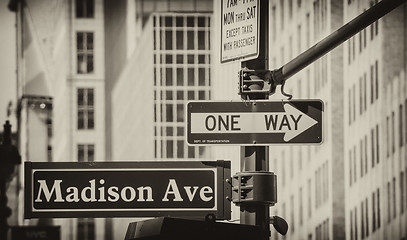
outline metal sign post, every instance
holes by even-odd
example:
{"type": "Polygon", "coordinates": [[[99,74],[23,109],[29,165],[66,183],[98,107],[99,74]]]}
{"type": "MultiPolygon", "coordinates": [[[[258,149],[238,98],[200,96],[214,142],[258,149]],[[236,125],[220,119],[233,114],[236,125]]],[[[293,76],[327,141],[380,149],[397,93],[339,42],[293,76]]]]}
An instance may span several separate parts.
{"type": "MultiPolygon", "coordinates": [[[[260,21],[260,25],[257,27],[260,34],[259,41],[259,55],[257,59],[241,62],[242,68],[257,69],[268,69],[268,51],[269,33],[268,29],[269,17],[269,0],[260,0],[259,6],[260,12],[259,17],[260,21]]],[[[269,172],[269,148],[266,146],[241,146],[240,156],[241,172],[246,173],[262,171],[269,172]]],[[[270,204],[263,202],[245,202],[240,204],[240,221],[242,224],[257,225],[261,227],[268,236],[270,235],[269,208],[270,204]]],[[[242,100],[263,99],[267,99],[268,94],[241,94],[242,100]]],[[[262,89],[264,87],[255,83],[251,85],[254,88],[262,89]]]]}

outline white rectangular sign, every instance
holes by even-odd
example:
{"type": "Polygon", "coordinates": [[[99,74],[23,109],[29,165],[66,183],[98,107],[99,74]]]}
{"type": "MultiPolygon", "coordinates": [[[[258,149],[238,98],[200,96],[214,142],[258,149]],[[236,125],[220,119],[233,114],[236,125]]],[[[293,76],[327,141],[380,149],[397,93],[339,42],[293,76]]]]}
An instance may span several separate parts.
{"type": "Polygon", "coordinates": [[[260,11],[259,6],[259,0],[223,0],[221,8],[221,63],[242,59],[247,60],[257,58],[259,54],[259,15],[260,11]]]}
{"type": "Polygon", "coordinates": [[[187,143],[201,145],[209,144],[262,145],[288,143],[315,143],[320,144],[322,141],[322,122],[323,102],[319,100],[295,100],[287,102],[285,101],[258,101],[212,102],[214,101],[192,101],[187,104],[187,143]]]}

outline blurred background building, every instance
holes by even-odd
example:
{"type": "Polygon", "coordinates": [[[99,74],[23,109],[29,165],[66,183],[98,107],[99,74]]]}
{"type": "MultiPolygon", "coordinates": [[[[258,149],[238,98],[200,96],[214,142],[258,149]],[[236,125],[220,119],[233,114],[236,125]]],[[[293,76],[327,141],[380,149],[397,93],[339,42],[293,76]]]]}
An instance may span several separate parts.
{"type": "MultiPolygon", "coordinates": [[[[207,158],[211,155],[204,147],[187,147],[184,138],[184,104],[189,100],[210,99],[210,34],[212,1],[105,1],[99,0],[51,1],[10,1],[9,8],[17,14],[17,86],[19,147],[24,161],[93,161],[207,158]]],[[[23,176],[21,167],[18,183],[14,187],[20,201],[10,221],[10,225],[61,225],[62,239],[123,239],[129,220],[119,219],[55,219],[23,220],[23,176]]]]}
{"type": "MultiPolygon", "coordinates": [[[[112,1],[106,0],[34,0],[26,1],[10,0],[9,9],[16,13],[17,36],[17,105],[18,144],[23,161],[104,161],[182,159],[232,159],[232,173],[239,172],[240,146],[195,147],[185,144],[185,104],[190,100],[238,100],[238,74],[240,62],[220,63],[220,43],[221,1],[157,0],[112,1]]],[[[272,230],[272,239],[406,239],[407,235],[407,158],[405,147],[407,143],[407,87],[406,83],[407,53],[407,7],[403,5],[362,31],[328,54],[287,81],[286,90],[297,99],[321,99],[325,102],[324,141],[321,146],[270,146],[270,168],[278,177],[278,203],[269,211],[286,219],[290,226],[287,236],[279,236],[272,230]]],[[[278,68],[377,2],[372,0],[270,0],[269,70],[278,68]]],[[[128,223],[135,219],[55,219],[23,220],[23,165],[19,175],[9,190],[20,200],[8,203],[13,209],[13,215],[9,220],[9,225],[61,225],[62,239],[123,239],[128,223]]],[[[233,206],[232,221],[239,218],[239,209],[233,206]]],[[[272,99],[284,98],[278,91],[272,99]]]]}
{"type": "MultiPolygon", "coordinates": [[[[345,224],[344,153],[343,92],[344,86],[343,55],[343,44],[288,80],[285,89],[297,99],[321,99],[324,103],[323,140],[322,145],[294,146],[270,146],[270,155],[271,169],[276,172],[278,179],[278,203],[276,207],[271,209],[274,215],[280,215],[287,219],[290,227],[289,232],[285,238],[290,239],[314,239],[318,240],[335,239],[345,239],[345,224]]],[[[344,24],[344,1],[325,0],[309,1],[276,1],[270,1],[271,9],[271,22],[270,51],[271,69],[278,68],[318,42],[344,24]]],[[[275,234],[274,239],[282,238],[275,234]]]]}
{"type": "MultiPolygon", "coordinates": [[[[407,48],[407,27],[406,23],[407,9],[405,5],[385,16],[347,41],[343,46],[344,88],[344,131],[345,199],[346,235],[348,239],[407,239],[406,192],[407,157],[405,151],[407,120],[407,80],[406,76],[407,64],[406,58],[407,48]]],[[[344,3],[344,20],[348,21],[378,2],[376,1],[349,1],[344,3]]]]}

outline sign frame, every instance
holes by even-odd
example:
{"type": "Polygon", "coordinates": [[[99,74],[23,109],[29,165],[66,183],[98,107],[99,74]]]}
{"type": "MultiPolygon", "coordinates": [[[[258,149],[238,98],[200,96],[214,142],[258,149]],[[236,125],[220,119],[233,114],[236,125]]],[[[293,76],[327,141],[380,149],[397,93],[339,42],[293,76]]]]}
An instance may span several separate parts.
{"type": "MultiPolygon", "coordinates": [[[[255,46],[256,44],[256,48],[255,52],[254,52],[235,54],[235,56],[230,56],[225,59],[223,59],[225,55],[224,50],[224,38],[226,39],[227,37],[223,35],[228,35],[223,31],[225,30],[224,23],[224,2],[228,0],[222,0],[221,3],[221,15],[220,19],[221,29],[220,41],[221,39],[220,56],[220,61],[222,64],[225,63],[237,61],[245,61],[254,59],[258,58],[260,52],[259,48],[260,40],[260,0],[246,0],[246,2],[256,2],[256,23],[257,25],[253,27],[256,30],[257,34],[253,35],[251,35],[256,37],[256,41],[255,46]]],[[[241,4],[242,1],[236,1],[241,4]]]]}
{"type": "MultiPolygon", "coordinates": [[[[219,161],[150,161],[108,162],[25,162],[25,186],[24,191],[25,197],[24,218],[28,219],[33,218],[63,218],[100,217],[104,218],[109,217],[159,217],[163,216],[178,217],[192,219],[200,219],[204,218],[209,214],[213,214],[218,219],[229,220],[231,216],[231,202],[226,198],[231,196],[231,186],[225,182],[231,177],[231,161],[217,160],[219,161]],[[55,209],[55,203],[50,202],[49,208],[39,210],[34,207],[34,200],[35,196],[34,192],[35,174],[42,174],[46,171],[52,174],[68,172],[70,173],[82,171],[84,178],[90,178],[86,174],[93,172],[100,172],[105,174],[125,172],[132,174],[136,172],[140,172],[145,169],[149,169],[167,174],[176,174],[176,172],[183,171],[190,175],[193,173],[195,177],[197,171],[204,172],[213,172],[214,178],[213,183],[214,185],[213,194],[215,206],[210,208],[205,207],[181,208],[135,208],[131,209],[115,208],[106,209],[90,208],[84,208],[78,209],[73,207],[61,209],[55,209]]],[[[195,198],[200,194],[198,189],[195,198]]],[[[51,179],[45,179],[47,180],[54,181],[51,179]]],[[[68,204],[74,205],[73,202],[68,204]]],[[[152,177],[156,182],[156,178],[152,177]]],[[[39,187],[37,186],[37,194],[39,187]]]]}
{"type": "Polygon", "coordinates": [[[306,99],[308,100],[274,101],[263,100],[249,101],[231,101],[227,102],[219,101],[190,101],[187,105],[186,117],[187,121],[186,136],[188,145],[194,146],[198,145],[231,145],[248,146],[265,145],[288,144],[322,144],[323,140],[323,121],[324,103],[318,99],[306,99]],[[242,133],[238,132],[220,133],[212,132],[214,133],[192,133],[191,128],[192,114],[209,113],[241,113],[250,114],[273,113],[279,113],[287,103],[295,109],[317,122],[316,124],[305,130],[295,137],[288,141],[283,141],[284,133],[252,132],[248,132],[242,133]],[[315,139],[309,140],[302,136],[303,133],[308,134],[312,134],[315,139]],[[306,114],[310,112],[311,116],[306,114]]]}

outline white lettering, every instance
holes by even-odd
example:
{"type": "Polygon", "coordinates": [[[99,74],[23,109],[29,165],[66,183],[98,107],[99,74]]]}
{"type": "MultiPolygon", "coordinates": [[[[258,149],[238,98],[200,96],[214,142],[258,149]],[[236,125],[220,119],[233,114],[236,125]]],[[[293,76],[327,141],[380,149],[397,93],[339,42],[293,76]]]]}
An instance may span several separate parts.
{"type": "Polygon", "coordinates": [[[85,187],[81,192],[81,197],[84,202],[94,202],[98,200],[96,200],[95,185],[95,179],[93,179],[88,182],[92,185],[89,187],[85,187]],[[87,196],[87,192],[90,191],[90,197],[87,196]]]}
{"type": "Polygon", "coordinates": [[[175,179],[170,179],[165,194],[164,198],[161,200],[165,202],[169,201],[168,196],[169,194],[173,194],[174,196],[174,200],[172,201],[183,201],[183,199],[182,199],[177,185],[175,179]]]}
{"type": "Polygon", "coordinates": [[[124,187],[121,192],[121,197],[124,201],[129,202],[133,201],[135,199],[136,195],[135,189],[131,187],[124,187]],[[130,192],[130,198],[127,198],[127,190],[131,191],[130,192]]]}
{"type": "Polygon", "coordinates": [[[152,188],[150,187],[139,187],[138,189],[137,187],[138,193],[139,196],[137,201],[141,201],[142,202],[147,201],[152,202],[150,201],[154,201],[152,197],[152,188]],[[147,199],[144,198],[144,191],[147,191],[147,199]]]}
{"type": "Polygon", "coordinates": [[[37,197],[35,201],[36,202],[42,202],[41,196],[41,192],[43,192],[45,197],[46,197],[48,203],[50,200],[55,190],[55,194],[56,198],[54,202],[64,202],[64,200],[62,197],[61,188],[60,184],[61,185],[62,180],[54,180],[53,187],[52,185],[51,191],[49,190],[45,180],[38,180],[38,182],[40,185],[37,197]]]}
{"type": "Polygon", "coordinates": [[[196,186],[193,187],[193,191],[191,191],[191,187],[189,186],[185,187],[184,188],[190,201],[192,202],[193,199],[197,191],[198,187],[196,186]]]}
{"type": "Polygon", "coordinates": [[[113,186],[113,187],[108,188],[108,200],[111,202],[117,202],[119,199],[118,187],[113,186]]]}
{"type": "Polygon", "coordinates": [[[69,202],[78,202],[80,201],[78,192],[78,188],[74,187],[68,187],[67,189],[67,193],[69,193],[66,197],[66,201],[69,202]]]}
{"type": "Polygon", "coordinates": [[[206,196],[206,194],[211,194],[213,193],[213,189],[212,188],[208,186],[204,186],[200,191],[200,198],[204,201],[206,202],[211,200],[212,198],[213,200],[213,196],[206,196]]]}
{"type": "MultiPolygon", "coordinates": [[[[105,189],[103,185],[102,187],[100,187],[98,188],[99,192],[99,197],[98,202],[106,202],[105,195],[105,189]]],[[[104,181],[106,180],[102,179],[98,182],[102,185],[106,182],[104,181]]]]}

